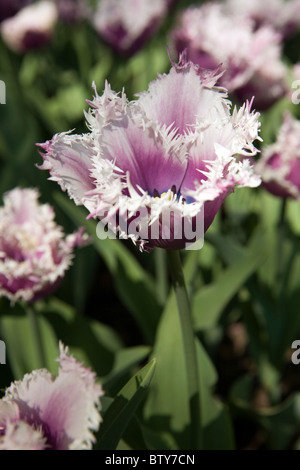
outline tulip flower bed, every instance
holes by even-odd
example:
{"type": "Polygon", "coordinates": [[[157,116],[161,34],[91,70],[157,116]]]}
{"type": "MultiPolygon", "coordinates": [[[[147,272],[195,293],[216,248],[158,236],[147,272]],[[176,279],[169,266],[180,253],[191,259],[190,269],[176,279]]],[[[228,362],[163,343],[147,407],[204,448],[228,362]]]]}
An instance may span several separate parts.
{"type": "Polygon", "coordinates": [[[300,450],[300,126],[299,89],[300,0],[269,0],[265,2],[210,1],[164,0],[72,0],[4,1],[0,7],[0,450],[194,451],[199,450],[300,450]]]}

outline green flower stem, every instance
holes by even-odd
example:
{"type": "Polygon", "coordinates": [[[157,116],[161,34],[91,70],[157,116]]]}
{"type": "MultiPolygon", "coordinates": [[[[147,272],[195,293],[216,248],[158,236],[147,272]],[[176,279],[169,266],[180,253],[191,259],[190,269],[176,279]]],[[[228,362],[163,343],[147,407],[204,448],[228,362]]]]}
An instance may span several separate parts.
{"type": "Polygon", "coordinates": [[[287,209],[287,199],[283,197],[281,204],[279,218],[277,226],[278,234],[277,257],[277,265],[276,282],[278,287],[278,292],[280,296],[283,294],[282,289],[284,268],[283,263],[283,250],[285,231],[286,207],[287,209]]]}
{"type": "Polygon", "coordinates": [[[26,311],[30,325],[32,333],[32,336],[34,344],[38,357],[38,367],[41,368],[45,368],[46,366],[46,359],[43,344],[40,326],[38,320],[37,315],[32,305],[27,305],[26,307],[26,311]]]}
{"type": "Polygon", "coordinates": [[[156,247],[155,252],[155,259],[156,281],[156,290],[159,303],[163,306],[166,302],[168,294],[168,275],[166,263],[166,254],[165,250],[156,247]]]}
{"type": "Polygon", "coordinates": [[[175,292],[180,320],[181,325],[186,367],[188,393],[189,397],[191,441],[191,449],[200,449],[202,446],[202,439],[200,405],[200,400],[199,383],[197,357],[196,353],[194,332],[191,317],[191,309],[183,273],[180,255],[179,251],[168,251],[168,260],[173,286],[175,292]]]}
{"type": "MultiPolygon", "coordinates": [[[[277,226],[277,258],[276,275],[275,279],[276,283],[276,289],[275,293],[276,297],[276,310],[274,313],[273,323],[276,334],[276,341],[280,346],[281,340],[281,333],[284,328],[286,303],[285,300],[285,281],[287,281],[286,272],[286,267],[284,264],[284,245],[286,233],[286,226],[285,228],[286,221],[287,199],[282,197],[277,226]]],[[[268,391],[272,405],[275,405],[279,403],[281,395],[279,381],[279,377],[274,368],[273,369],[273,373],[267,375],[267,370],[272,371],[272,365],[268,357],[268,363],[264,364],[267,366],[266,370],[261,369],[261,373],[265,380],[265,384],[268,391]],[[266,380],[268,376],[270,380],[266,380]]]]}

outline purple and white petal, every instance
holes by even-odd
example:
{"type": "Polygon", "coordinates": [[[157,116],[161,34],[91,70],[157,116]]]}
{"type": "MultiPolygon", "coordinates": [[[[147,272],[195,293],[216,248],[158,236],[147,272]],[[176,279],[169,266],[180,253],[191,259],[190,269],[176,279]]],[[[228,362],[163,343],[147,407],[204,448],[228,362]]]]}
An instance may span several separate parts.
{"type": "Polygon", "coordinates": [[[263,25],[256,29],[252,18],[237,16],[226,7],[226,3],[211,2],[195,7],[191,7],[185,10],[180,17],[177,27],[172,31],[172,41],[175,49],[179,55],[186,48],[188,57],[201,67],[213,69],[220,63],[225,74],[219,79],[219,84],[225,87],[230,93],[234,93],[241,103],[255,96],[255,106],[259,109],[266,109],[283,96],[288,91],[287,78],[287,69],[282,62],[281,58],[282,46],[282,36],[269,25],[263,25]]]}
{"type": "Polygon", "coordinates": [[[49,171],[51,175],[51,180],[58,182],[64,191],[67,190],[70,196],[74,200],[76,204],[84,204],[85,196],[89,191],[93,190],[95,186],[91,177],[92,158],[96,153],[92,139],[87,135],[79,136],[66,133],[61,133],[54,136],[51,141],[38,145],[43,151],[43,157],[44,161],[40,168],[49,171]]]}
{"type": "Polygon", "coordinates": [[[52,207],[46,204],[42,205],[38,203],[38,192],[33,189],[24,189],[16,188],[4,195],[4,206],[0,208],[0,296],[5,296],[14,302],[22,300],[31,302],[52,293],[61,281],[72,260],[72,253],[75,246],[84,244],[88,241],[81,228],[77,233],[65,238],[62,229],[54,222],[54,212],[52,207]]]}
{"type": "Polygon", "coordinates": [[[53,376],[45,369],[37,370],[25,375],[23,380],[14,382],[6,390],[5,396],[0,403],[0,412],[6,419],[2,429],[5,439],[9,432],[9,424],[14,423],[23,427],[21,423],[26,422],[26,429],[31,428],[33,434],[38,431],[45,447],[55,450],[77,450],[90,449],[95,441],[93,431],[97,431],[102,420],[99,412],[100,408],[100,398],[103,394],[101,386],[97,384],[95,374],[69,355],[68,350],[60,344],[59,370],[57,378],[53,376]]]}
{"type": "MultiPolygon", "coordinates": [[[[173,63],[169,73],[161,76],[149,85],[149,90],[138,95],[137,100],[129,102],[124,92],[120,94],[113,92],[108,83],[100,97],[95,90],[95,96],[86,115],[91,149],[90,160],[85,156],[86,172],[94,188],[78,197],[77,202],[86,205],[92,217],[100,219],[109,229],[121,238],[129,238],[143,250],[149,251],[155,246],[172,249],[184,248],[187,244],[186,236],[178,237],[185,222],[192,229],[198,216],[203,215],[204,230],[209,227],[223,200],[237,186],[257,186],[260,182],[259,177],[254,174],[249,158],[258,152],[253,143],[258,137],[259,128],[258,113],[251,112],[251,104],[247,103],[238,110],[232,112],[226,89],[216,86],[216,82],[222,75],[218,70],[202,70],[196,65],[186,60],[186,55],[182,54],[177,65],[173,63]],[[165,233],[170,233],[168,241],[165,233]],[[156,229],[158,236],[153,235],[156,229]]],[[[66,185],[65,178],[69,163],[65,158],[66,168],[62,171],[57,167],[56,180],[69,191],[70,197],[74,198],[74,188],[66,185]]],[[[67,136],[69,148],[79,136],[61,135],[61,145],[67,136]]],[[[49,151],[46,147],[46,154],[42,155],[47,163],[42,168],[47,169],[49,151]]],[[[51,153],[52,160],[59,159],[59,153],[51,153]]]]}
{"type": "Polygon", "coordinates": [[[0,433],[0,450],[43,450],[47,449],[46,439],[45,438],[40,430],[34,428],[26,422],[22,421],[16,422],[8,422],[6,428],[5,433],[2,437],[0,433]]]}
{"type": "Polygon", "coordinates": [[[249,18],[255,22],[255,27],[258,28],[263,25],[267,25],[271,26],[286,37],[292,35],[296,30],[299,25],[300,19],[300,0],[291,0],[287,1],[281,0],[264,0],[263,2],[259,0],[252,0],[248,2],[242,2],[239,0],[226,0],[226,7],[228,11],[240,18],[249,18]]]}
{"type": "Polygon", "coordinates": [[[275,196],[300,200],[300,121],[292,117],[289,113],[285,113],[283,123],[279,131],[278,137],[275,143],[264,148],[262,152],[262,156],[255,166],[257,174],[261,176],[264,187],[275,196]]]}
{"type": "Polygon", "coordinates": [[[22,9],[14,16],[3,21],[1,25],[1,34],[4,41],[12,50],[19,53],[23,53],[29,50],[39,48],[49,43],[51,39],[55,25],[58,19],[58,12],[54,2],[48,0],[45,0],[29,5],[22,9]]]}
{"type": "Polygon", "coordinates": [[[99,34],[113,49],[122,54],[131,55],[138,51],[146,41],[156,32],[167,12],[167,4],[166,0],[153,0],[150,2],[142,0],[101,0],[99,3],[93,18],[93,24],[96,30],[99,34]]]}
{"type": "Polygon", "coordinates": [[[228,105],[224,99],[226,95],[225,90],[214,87],[217,81],[221,76],[219,68],[209,73],[200,69],[191,62],[187,61],[185,54],[182,54],[178,65],[174,65],[168,74],[160,75],[157,80],[150,83],[148,91],[138,94],[139,98],[139,104],[145,112],[147,118],[169,129],[175,130],[177,134],[183,135],[189,133],[200,121],[203,126],[212,120],[220,112],[221,114],[228,105]],[[213,94],[210,92],[213,88],[217,92],[213,94]]]}

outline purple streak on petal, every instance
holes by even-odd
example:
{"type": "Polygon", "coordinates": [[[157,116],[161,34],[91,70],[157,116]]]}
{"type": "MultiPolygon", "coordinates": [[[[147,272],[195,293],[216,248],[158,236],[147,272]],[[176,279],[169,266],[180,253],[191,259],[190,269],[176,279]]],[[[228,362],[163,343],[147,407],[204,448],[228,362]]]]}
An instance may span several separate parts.
{"type": "Polygon", "coordinates": [[[154,188],[160,193],[167,191],[174,185],[178,188],[182,181],[185,170],[185,165],[178,160],[176,156],[168,155],[166,150],[163,145],[155,136],[151,129],[144,130],[138,127],[132,122],[130,118],[125,117],[122,121],[108,125],[102,131],[102,139],[101,144],[104,157],[115,162],[117,166],[125,173],[129,171],[131,184],[136,188],[139,186],[150,194],[153,194],[154,188]]]}
{"type": "MultiPolygon", "coordinates": [[[[81,383],[74,377],[70,376],[61,378],[57,378],[51,389],[51,393],[47,394],[44,400],[35,395],[33,398],[35,403],[31,403],[35,409],[39,409],[39,419],[43,426],[48,439],[48,444],[50,444],[52,449],[59,450],[67,449],[76,436],[84,426],[86,411],[86,403],[84,397],[85,390],[81,383]]],[[[39,393],[43,393],[42,388],[39,393]]]]}
{"type": "Polygon", "coordinates": [[[38,370],[29,375],[25,376],[22,382],[17,382],[11,386],[9,395],[13,403],[17,404],[20,412],[20,418],[36,429],[41,429],[47,445],[53,450],[67,450],[71,448],[89,448],[94,439],[91,430],[97,430],[101,420],[98,410],[100,397],[102,393],[101,387],[95,383],[95,374],[71,357],[67,357],[65,352],[61,349],[59,376],[54,378],[47,370],[38,370]]]}
{"type": "MultiPolygon", "coordinates": [[[[183,134],[189,131],[196,122],[196,116],[206,116],[208,103],[206,99],[206,93],[202,81],[201,72],[195,68],[193,64],[183,60],[177,65],[173,66],[169,74],[160,76],[158,80],[150,83],[148,92],[140,95],[139,102],[146,114],[148,118],[152,119],[167,127],[171,126],[178,130],[178,134],[183,134]]],[[[213,78],[213,73],[210,73],[211,81],[214,82],[213,78]]]]}

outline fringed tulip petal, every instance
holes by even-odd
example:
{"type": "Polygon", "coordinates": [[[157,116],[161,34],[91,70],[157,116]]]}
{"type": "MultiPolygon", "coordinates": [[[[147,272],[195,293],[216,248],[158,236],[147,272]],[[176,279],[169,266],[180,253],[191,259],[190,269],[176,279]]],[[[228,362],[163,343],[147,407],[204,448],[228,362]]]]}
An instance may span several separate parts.
{"type": "Polygon", "coordinates": [[[0,448],[26,448],[39,449],[38,444],[42,449],[63,450],[76,450],[91,449],[95,439],[93,432],[98,430],[101,420],[100,411],[100,398],[103,393],[100,385],[95,382],[96,375],[68,354],[68,350],[60,344],[59,371],[58,376],[54,377],[45,369],[37,370],[24,376],[23,380],[15,382],[7,389],[4,397],[0,402],[0,448]]]}
{"type": "Polygon", "coordinates": [[[38,204],[38,192],[33,189],[24,189],[16,188],[4,195],[4,206],[0,208],[0,296],[4,296],[13,301],[33,301],[49,294],[57,287],[71,263],[73,250],[76,245],[82,245],[88,241],[81,228],[77,233],[65,238],[61,227],[57,226],[54,220],[54,213],[51,206],[38,204]]]}
{"type": "Polygon", "coordinates": [[[256,163],[256,171],[261,177],[265,188],[275,196],[286,198],[300,199],[300,121],[295,119],[288,113],[286,113],[276,142],[264,148],[261,159],[256,163]]]}
{"type": "Polygon", "coordinates": [[[287,91],[287,70],[281,60],[282,36],[269,25],[264,25],[256,29],[252,20],[234,14],[227,9],[225,4],[211,2],[200,6],[187,8],[180,17],[178,24],[171,34],[174,47],[179,55],[186,48],[189,59],[202,67],[214,70],[219,64],[224,72],[218,83],[223,86],[231,93],[235,93],[236,97],[242,102],[255,96],[255,107],[262,110],[267,108],[283,96],[287,91]]]}
{"type": "Polygon", "coordinates": [[[155,246],[171,249],[185,248],[197,234],[189,238],[186,232],[192,233],[198,219],[202,217],[202,229],[199,233],[200,238],[212,222],[224,198],[238,186],[256,186],[260,184],[259,177],[254,174],[249,157],[258,153],[253,142],[257,139],[259,130],[258,113],[251,112],[251,104],[247,103],[241,108],[230,113],[231,104],[228,100],[226,90],[215,85],[220,75],[219,70],[206,71],[187,61],[184,53],[177,64],[173,64],[169,74],[159,76],[157,80],[151,83],[147,92],[140,93],[136,101],[128,101],[124,92],[116,95],[107,83],[103,95],[99,96],[95,90],[94,100],[90,102],[90,109],[86,116],[90,134],[84,137],[89,143],[82,158],[93,189],[83,194],[83,185],[74,179],[74,187],[68,183],[68,167],[70,163],[67,152],[60,152],[55,142],[59,141],[61,150],[67,145],[70,149],[79,140],[81,136],[61,134],[45,145],[43,169],[49,168],[51,176],[74,198],[77,185],[76,202],[85,205],[90,212],[90,217],[97,217],[122,238],[129,238],[143,250],[149,251],[155,246]],[[54,170],[55,160],[61,163],[54,170]]]}

